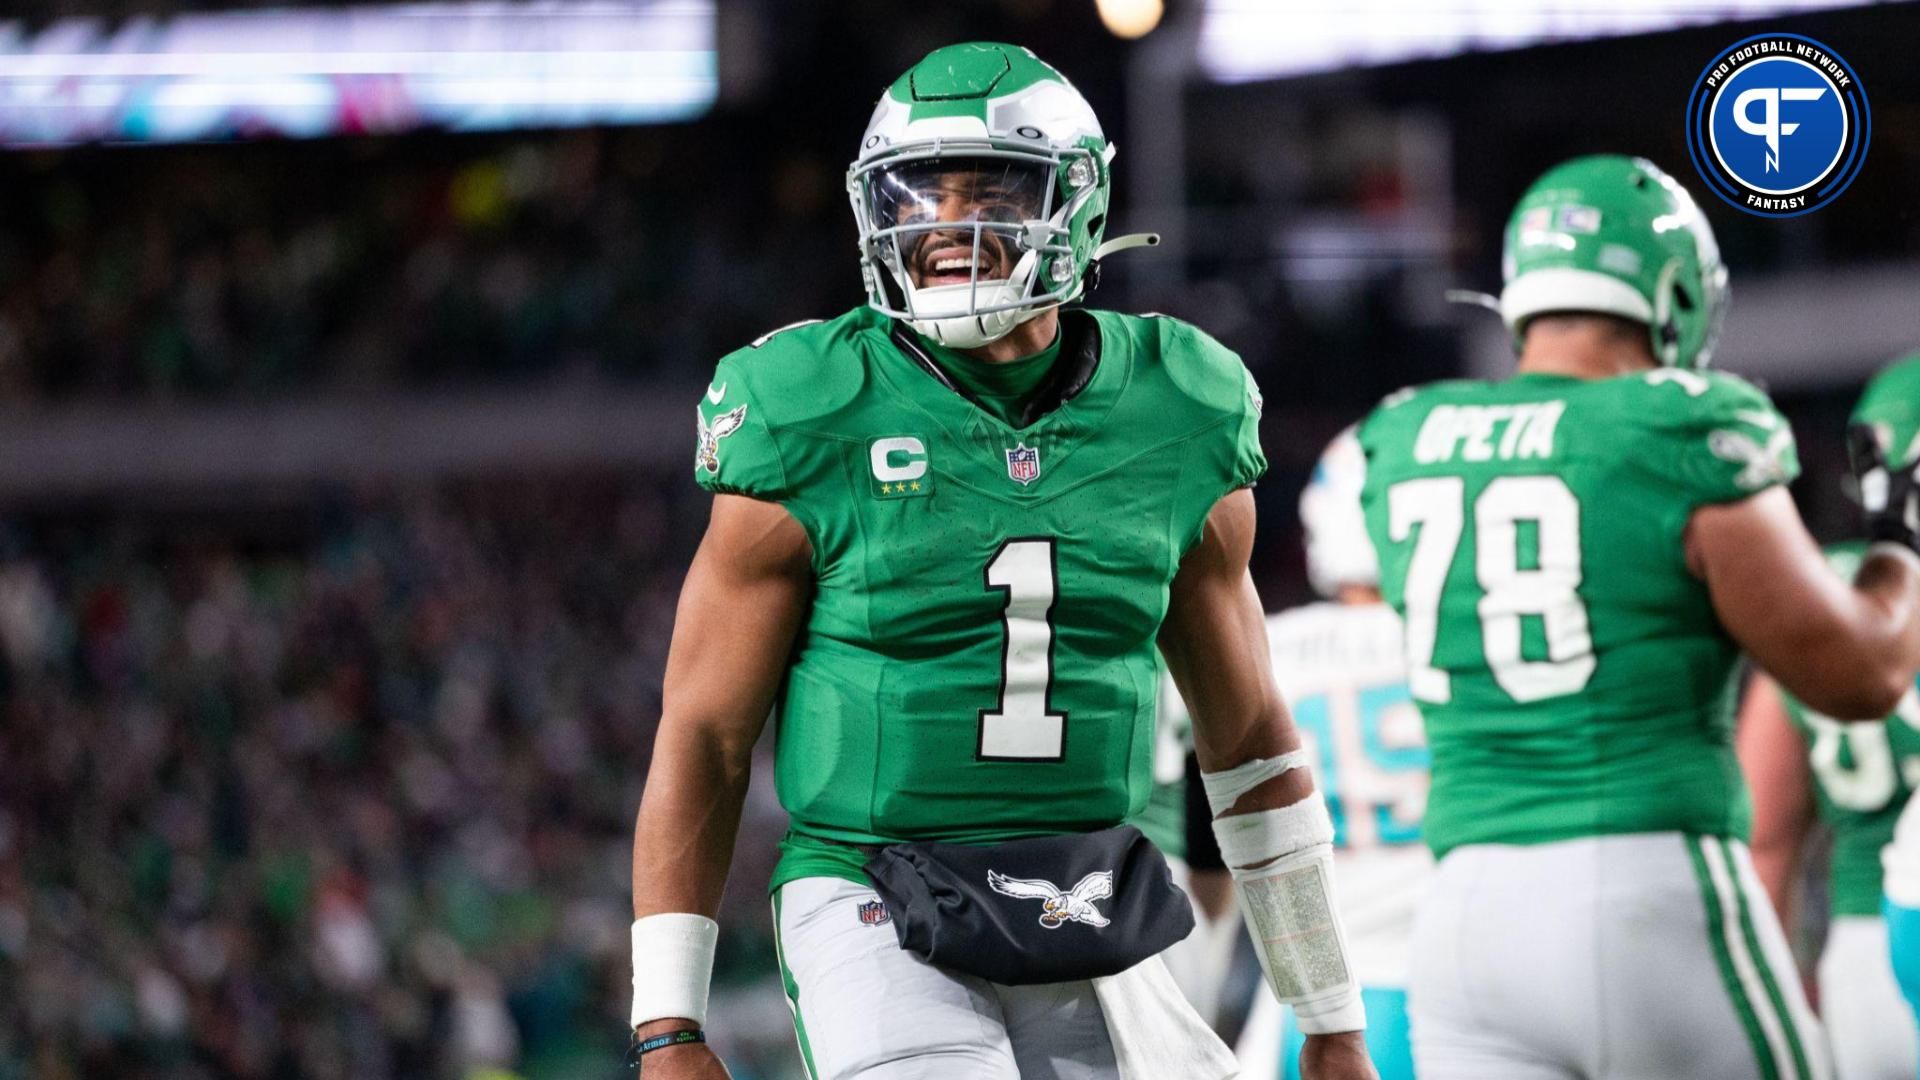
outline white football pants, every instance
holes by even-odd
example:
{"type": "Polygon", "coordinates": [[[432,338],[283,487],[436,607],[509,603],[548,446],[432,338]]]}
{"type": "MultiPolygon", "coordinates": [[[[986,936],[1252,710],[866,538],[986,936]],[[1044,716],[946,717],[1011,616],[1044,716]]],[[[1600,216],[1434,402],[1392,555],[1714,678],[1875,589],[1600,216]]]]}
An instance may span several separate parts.
{"type": "Polygon", "coordinates": [[[1829,1080],[1832,1074],[1823,1037],[1801,989],[1786,941],[1740,842],[1652,832],[1523,846],[1475,845],[1452,850],[1441,862],[1414,928],[1410,992],[1412,1038],[1419,1080],[1829,1080]]]}
{"type": "Polygon", "coordinates": [[[1879,916],[1839,916],[1833,922],[1818,965],[1822,1014],[1831,1038],[1837,1080],[1912,1080],[1920,1071],[1920,1051],[1910,1013],[1892,972],[1887,925],[1879,916]]]}
{"type": "MultiPolygon", "coordinates": [[[[861,907],[878,899],[871,888],[838,878],[812,877],[786,883],[775,896],[774,911],[780,964],[802,1054],[812,1080],[1137,1080],[1123,1073],[1092,981],[1009,987],[935,967],[899,947],[894,926],[862,920],[861,907]]],[[[1162,968],[1155,973],[1164,986],[1164,998],[1133,1016],[1124,1029],[1134,1045],[1162,1045],[1196,1062],[1196,1067],[1155,1066],[1153,1080],[1221,1080],[1232,1075],[1232,1055],[1188,1006],[1162,968]],[[1221,1070],[1198,1064],[1208,1059],[1224,1064],[1221,1070]]]]}
{"type": "Polygon", "coordinates": [[[1184,860],[1168,856],[1167,861],[1175,884],[1188,893],[1195,920],[1195,930],[1186,938],[1169,947],[1161,956],[1176,984],[1202,1020],[1211,1027],[1217,1027],[1222,1005],[1221,999],[1241,932],[1242,921],[1235,902],[1219,919],[1212,919],[1192,897],[1190,886],[1192,874],[1184,860]]]}

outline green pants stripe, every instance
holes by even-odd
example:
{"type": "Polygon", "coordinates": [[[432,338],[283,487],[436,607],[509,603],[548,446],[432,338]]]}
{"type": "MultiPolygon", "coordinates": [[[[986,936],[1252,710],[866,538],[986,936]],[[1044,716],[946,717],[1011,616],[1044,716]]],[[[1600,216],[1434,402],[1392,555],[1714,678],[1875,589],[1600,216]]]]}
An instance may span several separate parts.
{"type": "Polygon", "coordinates": [[[1720,858],[1713,839],[1689,836],[1685,842],[1706,913],[1710,943],[1725,988],[1751,1044],[1762,1080],[1808,1080],[1803,1065],[1796,1070],[1787,1024],[1767,994],[1760,972],[1765,965],[1742,931],[1737,881],[1729,863],[1720,858]]]}
{"type": "Polygon", "coordinates": [[[1797,1075],[1809,1078],[1814,1077],[1800,1030],[1781,987],[1779,974],[1774,970],[1761,946],[1753,919],[1747,890],[1742,888],[1731,850],[1724,838],[1710,841],[1723,861],[1729,880],[1734,883],[1733,893],[1737,901],[1741,932],[1757,966],[1767,997],[1779,1018],[1787,1039],[1797,1075]]]}
{"type": "Polygon", "coordinates": [[[784,949],[781,939],[781,903],[779,891],[775,890],[772,900],[773,924],[776,955],[785,993],[792,1016],[797,1042],[808,1080],[816,1080],[818,1074],[814,1062],[805,1026],[800,1010],[800,997],[798,985],[784,958],[784,949]]]}

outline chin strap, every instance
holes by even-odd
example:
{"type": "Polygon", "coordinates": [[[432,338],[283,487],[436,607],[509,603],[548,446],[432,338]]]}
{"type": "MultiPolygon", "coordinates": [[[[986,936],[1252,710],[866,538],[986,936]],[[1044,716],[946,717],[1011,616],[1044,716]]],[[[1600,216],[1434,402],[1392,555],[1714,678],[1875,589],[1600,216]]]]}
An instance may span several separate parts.
{"type": "Polygon", "coordinates": [[[1112,254],[1135,248],[1157,246],[1161,241],[1160,235],[1155,233],[1138,233],[1125,235],[1107,240],[1097,247],[1093,255],[1093,260],[1097,262],[1112,254]]]}

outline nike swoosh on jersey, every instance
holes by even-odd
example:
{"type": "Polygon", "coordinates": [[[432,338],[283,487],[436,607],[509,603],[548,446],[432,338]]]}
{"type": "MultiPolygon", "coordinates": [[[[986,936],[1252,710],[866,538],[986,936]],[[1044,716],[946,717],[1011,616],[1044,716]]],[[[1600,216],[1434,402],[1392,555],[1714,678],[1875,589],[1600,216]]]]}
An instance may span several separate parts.
{"type": "Polygon", "coordinates": [[[709,402],[716,405],[720,404],[725,395],[727,383],[723,382],[717,387],[710,386],[706,394],[707,398],[709,402]]]}

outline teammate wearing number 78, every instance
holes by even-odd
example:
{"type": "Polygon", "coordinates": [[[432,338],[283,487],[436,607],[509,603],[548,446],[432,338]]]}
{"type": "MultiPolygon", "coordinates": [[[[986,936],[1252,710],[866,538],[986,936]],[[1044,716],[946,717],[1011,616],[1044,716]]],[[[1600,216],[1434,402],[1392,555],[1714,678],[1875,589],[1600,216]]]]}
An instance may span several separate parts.
{"type": "Polygon", "coordinates": [[[848,175],[870,303],[838,318],[779,331],[723,359],[699,408],[695,480],[715,494],[712,517],[681,594],[634,851],[634,1052],[648,1080],[709,1080],[726,1074],[702,1039],[717,908],[745,794],[750,753],[771,708],[777,715],[775,782],[791,821],[771,887],[779,958],[803,1060],[814,1080],[1082,1078],[1213,1080],[1233,1074],[1232,1057],[1180,997],[1158,955],[1192,919],[1161,858],[1122,822],[1144,809],[1152,784],[1158,646],[1186,698],[1224,852],[1271,949],[1269,975],[1311,1034],[1302,1058],[1311,1080],[1369,1080],[1363,1020],[1330,890],[1331,826],[1268,668],[1261,609],[1248,574],[1261,397],[1235,354],[1181,321],[1060,307],[1090,288],[1099,257],[1127,243],[1103,240],[1114,150],[1074,87],[1025,49],[984,43],[938,49],[882,96],[848,175]]]}
{"type": "Polygon", "coordinates": [[[1810,706],[1837,717],[1884,717],[1920,668],[1920,562],[1914,554],[1915,487],[1904,474],[1868,525],[1876,537],[1851,584],[1829,571],[1784,488],[1798,470],[1790,427],[1758,388],[1706,368],[1726,296],[1726,276],[1709,225],[1689,195],[1665,173],[1642,159],[1600,155],[1550,169],[1522,197],[1507,227],[1500,310],[1520,349],[1512,378],[1435,384],[1388,398],[1363,425],[1366,509],[1386,597],[1405,619],[1410,689],[1423,714],[1433,762],[1424,836],[1440,861],[1415,926],[1409,990],[1416,1067],[1421,1080],[1598,1080],[1647,1076],[1723,1080],[1827,1078],[1831,1068],[1778,926],[1743,845],[1751,813],[1732,746],[1733,674],[1742,648],[1810,706]]]}

